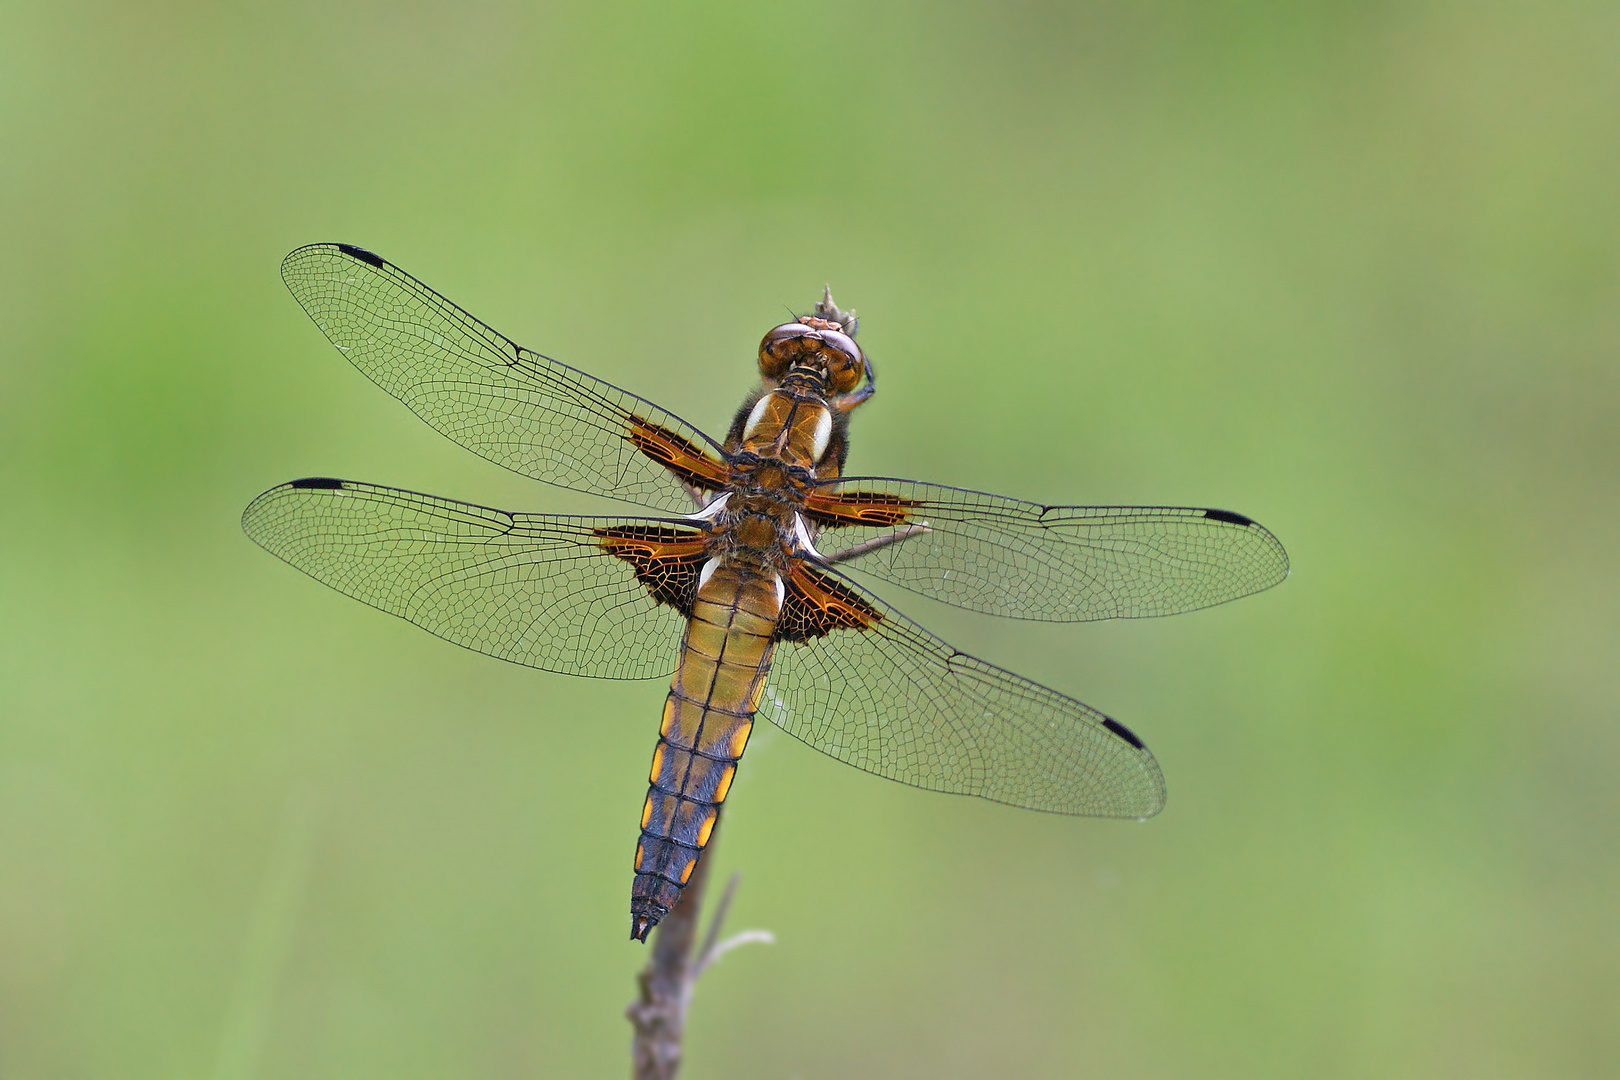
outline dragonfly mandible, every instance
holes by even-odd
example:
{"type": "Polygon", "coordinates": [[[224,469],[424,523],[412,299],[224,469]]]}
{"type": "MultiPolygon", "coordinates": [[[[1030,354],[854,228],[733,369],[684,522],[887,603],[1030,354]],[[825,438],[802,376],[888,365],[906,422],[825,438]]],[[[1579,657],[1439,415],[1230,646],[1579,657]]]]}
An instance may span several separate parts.
{"type": "Polygon", "coordinates": [[[596,517],[518,513],[332,477],[295,480],[264,492],[244,510],[243,529],[261,546],[322,583],[465,647],[549,672],[618,679],[670,678],[634,858],[631,937],[642,940],[677,902],[714,830],[757,714],[833,758],[908,785],[1062,814],[1147,818],[1164,807],[1165,783],[1156,759],[1129,728],[1080,701],[953,648],[868,591],[856,573],[971,611],[1051,623],[1167,615],[1206,607],[1267,589],[1287,576],[1287,554],[1273,534],[1243,514],[1204,508],[1052,506],[917,481],[845,474],[850,414],[874,393],[873,367],[856,341],[858,323],[826,294],[812,313],[769,330],[758,351],[760,379],[721,442],[647,400],[514,343],[379,256],[353,245],[322,243],[293,250],[281,272],[296,300],[348,360],[432,427],[477,454],[537,481],[638,504],[656,516],[596,517]]]}

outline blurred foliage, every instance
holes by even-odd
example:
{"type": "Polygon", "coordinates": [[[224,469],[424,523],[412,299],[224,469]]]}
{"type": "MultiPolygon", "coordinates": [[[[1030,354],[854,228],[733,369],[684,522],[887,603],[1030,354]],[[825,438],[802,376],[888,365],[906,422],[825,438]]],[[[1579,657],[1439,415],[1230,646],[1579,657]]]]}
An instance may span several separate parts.
{"type": "Polygon", "coordinates": [[[1070,628],[998,624],[885,593],[959,644],[1087,699],[1144,735],[1170,779],[1169,809],[1148,825],[1052,818],[899,788],[762,732],[734,789],[716,871],[745,871],[733,925],[770,927],[780,944],[733,953],[700,986],[689,1050],[691,1076],[1580,1077],[1620,1072],[1620,862],[1620,557],[1620,82],[1620,7],[1579,2],[626,5],[427,4],[143,5],[15,0],[0,9],[0,1073],[8,1078],[606,1076],[627,1070],[626,1004],[643,948],[625,940],[629,861],[663,686],[588,682],[530,672],[460,651],[304,580],[242,537],[236,515],[264,487],[303,474],[350,476],[521,509],[574,509],[580,502],[505,474],[436,436],[341,361],[279,285],[280,255],[311,239],[349,240],[377,250],[516,338],[720,429],[749,384],[758,334],[828,282],[863,318],[882,393],[858,418],[852,466],[1055,501],[1205,503],[1255,515],[1289,545],[1295,575],[1271,594],[1177,620],[1070,628]]]}

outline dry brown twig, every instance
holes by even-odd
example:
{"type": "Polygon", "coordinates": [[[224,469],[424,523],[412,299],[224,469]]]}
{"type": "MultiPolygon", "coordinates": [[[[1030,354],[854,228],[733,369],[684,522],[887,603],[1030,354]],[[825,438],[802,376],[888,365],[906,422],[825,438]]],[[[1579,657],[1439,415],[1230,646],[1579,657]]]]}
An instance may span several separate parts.
{"type": "Polygon", "coordinates": [[[741,876],[733,873],[715,909],[700,947],[694,951],[708,868],[713,858],[713,839],[676,905],[656,929],[648,962],[638,977],[640,996],[626,1008],[625,1014],[634,1027],[632,1080],[674,1080],[680,1068],[687,1013],[697,979],[727,951],[745,944],[775,942],[769,931],[749,930],[721,940],[723,923],[741,876]]]}

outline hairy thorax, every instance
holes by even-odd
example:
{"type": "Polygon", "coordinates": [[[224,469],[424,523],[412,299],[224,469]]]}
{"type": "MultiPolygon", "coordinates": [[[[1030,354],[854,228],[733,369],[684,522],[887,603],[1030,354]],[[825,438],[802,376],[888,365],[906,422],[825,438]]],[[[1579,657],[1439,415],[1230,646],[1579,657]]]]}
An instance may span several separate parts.
{"type": "Polygon", "coordinates": [[[805,530],[800,513],[809,489],[827,474],[822,466],[834,439],[835,415],[820,387],[796,382],[765,391],[740,411],[727,445],[729,474],[727,490],[712,511],[710,552],[732,564],[752,566],[769,573],[779,573],[804,538],[805,530]]]}

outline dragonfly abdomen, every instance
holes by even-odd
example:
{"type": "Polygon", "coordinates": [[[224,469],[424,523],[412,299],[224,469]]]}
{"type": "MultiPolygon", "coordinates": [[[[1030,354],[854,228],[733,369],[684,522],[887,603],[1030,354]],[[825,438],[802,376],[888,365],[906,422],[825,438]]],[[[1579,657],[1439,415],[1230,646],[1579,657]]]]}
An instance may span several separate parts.
{"type": "Polygon", "coordinates": [[[683,640],[680,661],[665,704],[635,858],[636,875],[632,895],[632,936],[641,941],[675,904],[708,843],[748,738],[769,670],[774,634],[784,591],[777,575],[713,560],[704,568],[683,640]]]}

